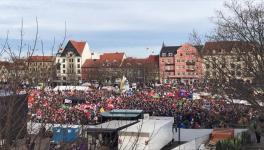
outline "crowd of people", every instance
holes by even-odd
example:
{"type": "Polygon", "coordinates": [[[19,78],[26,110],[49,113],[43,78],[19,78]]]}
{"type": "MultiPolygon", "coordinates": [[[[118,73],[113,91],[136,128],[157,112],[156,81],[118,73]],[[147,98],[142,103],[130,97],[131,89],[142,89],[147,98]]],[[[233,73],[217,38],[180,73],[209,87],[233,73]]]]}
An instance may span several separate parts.
{"type": "MultiPolygon", "coordinates": [[[[91,91],[80,91],[74,90],[58,91],[38,89],[29,89],[28,94],[29,113],[31,121],[50,123],[77,124],[90,124],[100,122],[100,112],[109,111],[113,109],[138,109],[155,116],[171,116],[175,118],[175,122],[179,127],[186,128],[206,128],[221,127],[241,125],[248,125],[250,121],[257,113],[248,105],[231,105],[223,98],[219,98],[208,95],[201,96],[197,99],[193,99],[193,93],[201,92],[193,87],[180,86],[174,87],[168,85],[163,85],[163,86],[152,88],[148,88],[116,94],[116,93],[107,90],[95,89],[91,91]]],[[[204,87],[203,91],[208,91],[208,89],[204,87]]]]}

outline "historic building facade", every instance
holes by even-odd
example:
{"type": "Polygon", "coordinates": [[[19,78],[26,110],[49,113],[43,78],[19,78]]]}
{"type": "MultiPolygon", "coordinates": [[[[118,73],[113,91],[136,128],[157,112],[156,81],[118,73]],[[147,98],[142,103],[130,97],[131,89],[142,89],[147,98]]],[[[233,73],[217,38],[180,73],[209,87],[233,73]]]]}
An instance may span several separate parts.
{"type": "Polygon", "coordinates": [[[199,80],[203,77],[203,61],[201,57],[200,52],[202,48],[202,46],[193,46],[190,44],[184,44],[181,46],[165,46],[164,43],[160,52],[159,64],[160,72],[160,81],[164,83],[179,82],[187,84],[191,84],[198,81],[199,80]]]}
{"type": "Polygon", "coordinates": [[[121,53],[117,52],[115,53],[104,53],[101,55],[100,55],[99,59],[87,59],[83,66],[82,67],[82,77],[83,81],[87,81],[96,80],[102,82],[113,82],[116,78],[120,78],[120,77],[122,73],[121,66],[123,62],[126,57],[125,53],[121,53]]]}
{"type": "Polygon", "coordinates": [[[117,53],[105,53],[101,55],[100,54],[100,59],[88,59],[82,67],[82,79],[85,81],[89,81],[96,80],[102,82],[107,82],[111,83],[115,82],[116,79],[121,78],[124,76],[128,79],[129,82],[141,82],[139,83],[154,82],[158,80],[159,80],[159,57],[156,55],[150,55],[149,57],[145,58],[140,58],[126,57],[125,53],[121,53],[115,52],[117,53]]]}
{"type": "Polygon", "coordinates": [[[55,65],[55,59],[57,59],[53,56],[29,56],[26,61],[27,71],[28,69],[28,74],[30,74],[32,81],[37,82],[52,82],[56,75],[55,65]]]}
{"type": "Polygon", "coordinates": [[[174,56],[176,55],[177,51],[177,49],[181,46],[165,46],[165,44],[163,44],[160,52],[159,59],[159,70],[160,78],[161,82],[166,83],[170,81],[172,79],[174,79],[175,73],[175,61],[174,56]]]}
{"type": "Polygon", "coordinates": [[[63,84],[79,84],[81,81],[82,70],[81,68],[87,59],[91,59],[92,57],[91,52],[89,46],[86,42],[82,41],[79,41],[69,40],[64,49],[62,49],[57,53],[56,58],[57,79],[57,81],[63,84]]]}
{"type": "MultiPolygon", "coordinates": [[[[252,78],[248,70],[245,65],[246,62],[241,58],[244,58],[250,55],[250,51],[251,51],[253,47],[251,44],[243,42],[237,41],[219,41],[215,42],[206,42],[203,51],[204,66],[205,74],[205,78],[209,80],[212,79],[223,79],[228,80],[233,79],[237,79],[252,81],[252,78]]],[[[249,62],[247,63],[251,63],[253,62],[249,62]]]]}

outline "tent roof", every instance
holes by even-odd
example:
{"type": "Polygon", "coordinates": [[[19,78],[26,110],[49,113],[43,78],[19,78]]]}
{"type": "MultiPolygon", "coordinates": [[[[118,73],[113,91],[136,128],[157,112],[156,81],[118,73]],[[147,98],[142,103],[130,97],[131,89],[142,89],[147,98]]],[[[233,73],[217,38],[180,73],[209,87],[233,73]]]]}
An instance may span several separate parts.
{"type": "Polygon", "coordinates": [[[107,112],[103,112],[100,114],[104,117],[113,118],[135,118],[139,116],[139,115],[143,113],[143,110],[137,110],[121,109],[114,109],[114,110],[107,112]]]}
{"type": "Polygon", "coordinates": [[[111,120],[113,121],[109,121],[101,124],[89,126],[87,127],[87,131],[90,132],[112,132],[117,130],[121,130],[125,128],[138,122],[139,121],[125,120],[111,120]]]}

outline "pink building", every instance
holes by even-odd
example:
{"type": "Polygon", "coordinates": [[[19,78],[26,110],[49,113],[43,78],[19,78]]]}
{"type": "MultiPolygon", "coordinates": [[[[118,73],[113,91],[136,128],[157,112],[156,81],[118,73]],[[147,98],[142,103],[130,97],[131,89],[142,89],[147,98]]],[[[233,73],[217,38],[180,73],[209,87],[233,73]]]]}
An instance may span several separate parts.
{"type": "Polygon", "coordinates": [[[203,68],[202,63],[203,65],[202,59],[199,52],[202,48],[202,46],[193,46],[190,44],[184,44],[181,46],[172,46],[166,47],[168,46],[163,45],[160,53],[160,76],[161,82],[165,83],[180,82],[187,84],[191,84],[195,82],[196,82],[203,77],[203,68]]]}

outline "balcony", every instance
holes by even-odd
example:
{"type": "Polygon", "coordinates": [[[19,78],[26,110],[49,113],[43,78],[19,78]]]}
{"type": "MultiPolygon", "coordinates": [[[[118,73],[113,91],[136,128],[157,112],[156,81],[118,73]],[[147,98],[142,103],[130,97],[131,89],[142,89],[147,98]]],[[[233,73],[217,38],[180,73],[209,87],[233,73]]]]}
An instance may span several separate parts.
{"type": "Polygon", "coordinates": [[[165,70],[165,72],[175,72],[175,70],[165,70]]]}
{"type": "Polygon", "coordinates": [[[193,68],[187,68],[186,71],[189,72],[194,72],[196,70],[193,68]]]}
{"type": "Polygon", "coordinates": [[[195,65],[195,62],[193,61],[186,61],[186,65],[195,65]]]}

